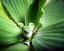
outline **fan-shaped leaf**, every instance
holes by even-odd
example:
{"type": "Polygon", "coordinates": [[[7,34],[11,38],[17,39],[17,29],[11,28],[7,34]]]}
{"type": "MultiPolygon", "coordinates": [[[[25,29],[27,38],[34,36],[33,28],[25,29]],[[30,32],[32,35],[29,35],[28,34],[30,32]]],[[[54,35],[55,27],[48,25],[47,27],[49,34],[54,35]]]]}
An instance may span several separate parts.
{"type": "Polygon", "coordinates": [[[5,17],[1,17],[0,15],[0,45],[3,44],[9,44],[19,41],[18,37],[17,37],[21,32],[21,31],[17,25],[11,20],[5,17]]]}
{"type": "Polygon", "coordinates": [[[30,23],[28,22],[35,22],[35,25],[36,23],[39,19],[42,13],[42,11],[41,10],[45,2],[45,0],[3,0],[2,2],[12,17],[16,22],[24,22],[26,25],[30,23]]]}
{"type": "Polygon", "coordinates": [[[39,29],[39,30],[33,38],[32,41],[32,43],[35,49],[39,50],[48,49],[46,48],[50,49],[59,48],[57,49],[62,48],[64,48],[64,0],[51,0],[49,4],[48,4],[42,17],[41,18],[40,23],[42,24],[42,28],[39,29]]]}

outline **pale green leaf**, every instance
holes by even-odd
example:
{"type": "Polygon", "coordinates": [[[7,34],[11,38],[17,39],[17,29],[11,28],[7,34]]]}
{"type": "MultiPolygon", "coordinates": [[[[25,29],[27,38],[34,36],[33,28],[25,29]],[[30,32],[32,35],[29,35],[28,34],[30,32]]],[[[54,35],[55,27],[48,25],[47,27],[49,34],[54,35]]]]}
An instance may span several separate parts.
{"type": "Polygon", "coordinates": [[[1,0],[0,1],[0,16],[8,17],[7,16],[7,15],[5,11],[1,2],[1,0]]]}
{"type": "Polygon", "coordinates": [[[16,22],[22,22],[26,24],[24,25],[28,25],[30,21],[31,22],[34,22],[36,25],[38,21],[39,23],[39,18],[41,17],[42,13],[42,9],[44,4],[46,0],[3,0],[2,2],[5,7],[8,11],[9,13],[16,22]]]}
{"type": "Polygon", "coordinates": [[[22,30],[20,30],[18,26],[11,20],[5,17],[0,16],[0,45],[3,44],[9,44],[14,43],[19,41],[18,37],[16,37],[20,35],[22,30]]]}

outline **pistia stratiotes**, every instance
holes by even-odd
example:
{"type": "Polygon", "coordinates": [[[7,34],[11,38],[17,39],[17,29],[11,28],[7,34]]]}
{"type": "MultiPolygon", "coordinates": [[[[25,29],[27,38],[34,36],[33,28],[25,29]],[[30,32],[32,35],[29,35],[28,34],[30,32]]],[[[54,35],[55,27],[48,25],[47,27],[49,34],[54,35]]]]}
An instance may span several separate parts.
{"type": "Polygon", "coordinates": [[[57,50],[55,51],[59,50],[62,51],[62,50],[64,47],[64,0],[0,0],[0,51],[49,51],[47,50],[52,51],[53,49],[53,51],[57,50]]]}

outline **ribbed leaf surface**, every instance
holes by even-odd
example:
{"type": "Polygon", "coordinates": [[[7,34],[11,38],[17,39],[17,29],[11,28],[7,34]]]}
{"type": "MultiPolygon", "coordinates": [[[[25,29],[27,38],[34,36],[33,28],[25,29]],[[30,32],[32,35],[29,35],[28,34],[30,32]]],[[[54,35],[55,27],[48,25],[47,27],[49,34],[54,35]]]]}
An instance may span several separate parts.
{"type": "Polygon", "coordinates": [[[64,0],[51,0],[50,3],[47,5],[47,7],[46,7],[45,11],[42,17],[41,17],[40,22],[42,24],[42,28],[39,29],[39,31],[36,33],[36,35],[33,37],[33,39],[32,39],[32,43],[35,49],[37,49],[39,51],[39,50],[44,50],[44,49],[47,50],[47,49],[54,49],[54,50],[58,48],[59,49],[59,48],[64,48],[64,0]],[[54,49],[54,48],[56,48],[54,49]]]}
{"type": "Polygon", "coordinates": [[[3,44],[9,44],[14,43],[19,41],[17,36],[21,33],[21,31],[17,25],[11,20],[5,17],[1,17],[0,15],[0,45],[3,44]]]}
{"type": "Polygon", "coordinates": [[[2,2],[4,6],[5,6],[9,13],[16,22],[22,22],[26,24],[27,26],[29,22],[34,22],[36,25],[37,23],[36,22],[39,21],[40,16],[41,18],[42,12],[42,8],[46,0],[3,0],[2,2]]]}

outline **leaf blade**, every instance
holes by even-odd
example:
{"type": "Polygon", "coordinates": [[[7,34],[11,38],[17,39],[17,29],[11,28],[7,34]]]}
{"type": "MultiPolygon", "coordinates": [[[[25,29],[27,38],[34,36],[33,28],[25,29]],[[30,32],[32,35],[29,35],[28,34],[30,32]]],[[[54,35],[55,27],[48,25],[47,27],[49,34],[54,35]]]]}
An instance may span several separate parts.
{"type": "Polygon", "coordinates": [[[11,20],[5,17],[0,16],[0,44],[9,44],[14,43],[18,41],[18,37],[17,37],[21,32],[22,31],[18,28],[20,27],[16,27],[18,26],[11,20]]]}
{"type": "Polygon", "coordinates": [[[31,22],[35,23],[35,25],[38,20],[39,23],[39,19],[41,15],[42,14],[41,11],[42,13],[41,9],[43,9],[40,7],[43,7],[45,2],[45,0],[3,0],[2,2],[4,6],[5,6],[9,13],[16,22],[22,22],[26,24],[27,25],[31,22]],[[38,12],[38,13],[37,14],[37,12],[38,12]],[[37,19],[37,18],[38,18],[38,19],[37,19]]]}
{"type": "Polygon", "coordinates": [[[42,28],[39,29],[39,30],[33,38],[32,43],[35,49],[38,50],[47,50],[45,49],[49,50],[53,50],[54,49],[55,51],[55,47],[56,48],[60,49],[64,47],[64,1],[62,0],[52,0],[49,2],[49,6],[48,4],[43,15],[41,18],[40,23],[42,24],[42,28]],[[38,45],[37,46],[37,44],[38,44],[38,45]]]}
{"type": "Polygon", "coordinates": [[[19,44],[15,44],[1,51],[29,51],[29,47],[28,46],[21,43],[17,43],[19,44]]]}

